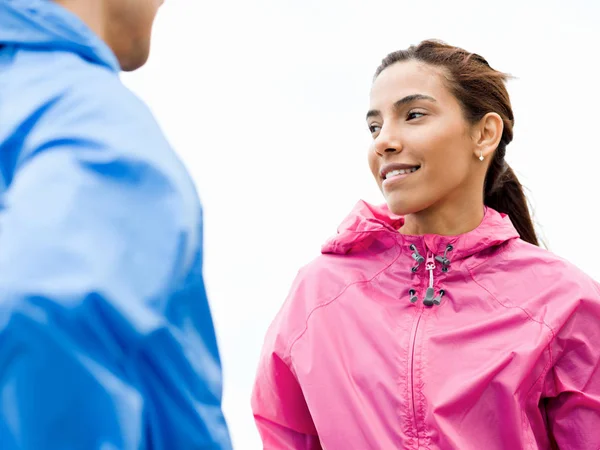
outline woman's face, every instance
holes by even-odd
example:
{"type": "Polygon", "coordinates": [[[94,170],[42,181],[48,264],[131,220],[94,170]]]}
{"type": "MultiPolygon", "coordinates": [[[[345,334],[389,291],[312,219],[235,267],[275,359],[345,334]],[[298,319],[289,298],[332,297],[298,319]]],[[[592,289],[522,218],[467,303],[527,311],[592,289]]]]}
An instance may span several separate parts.
{"type": "Polygon", "coordinates": [[[459,102],[444,84],[444,73],[441,69],[416,61],[406,61],[391,65],[379,75],[372,86],[367,123],[373,139],[369,152],[369,165],[391,211],[398,215],[414,214],[448,203],[459,205],[473,196],[473,190],[481,196],[482,187],[472,174],[477,164],[482,164],[475,155],[477,151],[470,127],[464,118],[459,102]]]}

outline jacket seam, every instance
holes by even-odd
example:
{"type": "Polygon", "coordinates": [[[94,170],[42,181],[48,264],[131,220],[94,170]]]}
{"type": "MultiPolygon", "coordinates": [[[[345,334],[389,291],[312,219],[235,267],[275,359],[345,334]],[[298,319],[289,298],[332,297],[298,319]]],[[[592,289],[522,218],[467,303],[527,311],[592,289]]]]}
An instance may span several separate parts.
{"type": "MultiPolygon", "coordinates": [[[[531,313],[524,308],[520,306],[516,305],[507,305],[503,303],[493,294],[484,286],[476,280],[471,268],[467,268],[470,275],[472,279],[479,287],[483,289],[499,304],[503,307],[507,309],[515,308],[521,310],[528,318],[530,320],[541,325],[544,325],[550,332],[552,336],[550,341],[548,342],[547,346],[549,353],[550,358],[547,366],[551,365],[553,357],[552,352],[550,347],[556,337],[556,334],[552,327],[545,322],[544,320],[540,320],[533,317],[531,313]]],[[[541,377],[541,376],[534,382],[532,387],[535,386],[541,377]]]]}
{"type": "MultiPolygon", "coordinates": [[[[379,271],[375,273],[371,278],[354,281],[345,285],[337,295],[326,301],[315,306],[309,313],[306,319],[304,328],[295,339],[292,340],[290,345],[288,354],[290,362],[292,362],[292,352],[295,345],[304,335],[308,329],[308,323],[313,314],[319,309],[326,307],[338,299],[351,287],[360,284],[373,282],[372,281],[386,271],[399,259],[403,252],[399,251],[392,261],[386,265],[379,271]]],[[[398,248],[400,247],[397,242],[394,245],[398,248]]]]}
{"type": "MultiPolygon", "coordinates": [[[[519,309],[527,316],[529,320],[544,326],[550,331],[551,337],[546,347],[548,354],[548,360],[539,376],[535,380],[525,394],[525,399],[527,399],[531,393],[531,392],[540,381],[544,379],[552,366],[553,362],[553,356],[551,347],[556,337],[556,334],[552,327],[543,320],[539,320],[535,318],[523,307],[516,305],[507,305],[503,303],[483,285],[475,279],[475,277],[470,267],[466,267],[472,279],[477,285],[488,293],[498,304],[507,309],[515,308],[519,309]]],[[[524,410],[526,402],[521,407],[521,414],[525,414],[524,410]]],[[[522,420],[522,427],[525,427],[522,420]]]]}

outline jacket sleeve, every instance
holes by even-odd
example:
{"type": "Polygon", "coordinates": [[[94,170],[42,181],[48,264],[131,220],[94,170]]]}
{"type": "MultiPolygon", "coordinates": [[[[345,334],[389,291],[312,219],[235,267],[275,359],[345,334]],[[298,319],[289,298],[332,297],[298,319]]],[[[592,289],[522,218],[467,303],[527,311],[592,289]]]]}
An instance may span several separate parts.
{"type": "MultiPolygon", "coordinates": [[[[262,439],[265,450],[321,450],[320,441],[301,387],[293,370],[293,365],[288,350],[287,337],[293,329],[292,320],[302,314],[297,307],[295,295],[296,288],[292,286],[292,292],[281,310],[269,328],[263,347],[252,396],[252,408],[256,424],[262,439]]],[[[299,282],[297,278],[295,285],[299,282]]]]}
{"type": "MultiPolygon", "coordinates": [[[[185,251],[189,237],[186,230],[201,223],[201,214],[187,210],[181,192],[159,166],[108,145],[101,137],[88,137],[87,131],[94,126],[94,111],[78,111],[85,123],[62,124],[68,112],[53,117],[55,127],[64,128],[56,137],[40,139],[40,135],[29,134],[24,144],[35,143],[15,170],[0,213],[0,445],[4,450],[97,449],[229,449],[230,443],[221,409],[221,370],[200,268],[190,263],[185,251]],[[189,267],[196,267],[196,273],[189,277],[189,267]]],[[[141,146],[162,145],[139,138],[141,146]]],[[[126,128],[114,132],[127,135],[126,128]]]]}
{"type": "Polygon", "coordinates": [[[551,435],[560,450],[598,450],[600,445],[600,291],[596,285],[596,292],[589,298],[581,300],[578,307],[557,334],[555,339],[554,351],[558,356],[548,378],[549,389],[552,395],[547,400],[546,408],[551,435]]]}

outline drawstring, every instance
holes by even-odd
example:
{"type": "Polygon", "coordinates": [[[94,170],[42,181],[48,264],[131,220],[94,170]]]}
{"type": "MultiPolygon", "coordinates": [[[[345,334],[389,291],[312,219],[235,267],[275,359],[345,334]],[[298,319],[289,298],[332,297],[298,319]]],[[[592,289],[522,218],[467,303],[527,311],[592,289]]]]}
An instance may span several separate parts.
{"type": "MultiPolygon", "coordinates": [[[[447,256],[448,252],[453,251],[453,246],[449,244],[446,248],[443,256],[435,256],[431,253],[428,253],[426,264],[426,269],[429,273],[429,282],[423,302],[426,306],[440,305],[442,298],[445,294],[445,290],[440,290],[437,297],[435,297],[434,279],[434,271],[436,267],[435,261],[440,262],[442,272],[448,272],[451,262],[447,256]]],[[[410,248],[413,252],[411,257],[416,261],[416,265],[411,269],[414,274],[426,258],[420,255],[415,245],[411,243],[410,248]]],[[[411,304],[417,302],[416,289],[410,289],[409,292],[411,304]]]]}
{"type": "Polygon", "coordinates": [[[438,256],[435,257],[435,261],[436,260],[442,264],[442,272],[448,272],[448,271],[450,265],[450,261],[447,257],[448,252],[453,250],[453,247],[450,243],[446,248],[443,256],[442,257],[438,256]]]}

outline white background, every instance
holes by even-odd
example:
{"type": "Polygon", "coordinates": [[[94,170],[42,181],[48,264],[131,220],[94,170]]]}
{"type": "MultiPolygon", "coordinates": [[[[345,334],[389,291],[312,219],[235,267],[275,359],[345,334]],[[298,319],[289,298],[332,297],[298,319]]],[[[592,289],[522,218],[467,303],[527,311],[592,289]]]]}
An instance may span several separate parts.
{"type": "Polygon", "coordinates": [[[205,273],[223,360],[225,390],[224,407],[236,449],[261,449],[248,402],[264,333],[280,306],[298,269],[319,254],[320,246],[360,198],[377,203],[383,201],[367,168],[366,153],[370,138],[364,119],[373,72],[386,53],[435,37],[485,56],[493,67],[519,77],[508,84],[516,119],[515,138],[506,157],[529,189],[536,220],[552,251],[572,261],[600,281],[600,234],[598,230],[600,95],[597,55],[600,42],[600,2],[595,0],[487,1],[310,0],[294,1],[279,0],[231,1],[167,0],[156,22],[151,60],[143,70],[123,76],[124,82],[150,105],[166,134],[194,176],[205,210],[205,273]]]}

